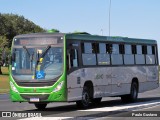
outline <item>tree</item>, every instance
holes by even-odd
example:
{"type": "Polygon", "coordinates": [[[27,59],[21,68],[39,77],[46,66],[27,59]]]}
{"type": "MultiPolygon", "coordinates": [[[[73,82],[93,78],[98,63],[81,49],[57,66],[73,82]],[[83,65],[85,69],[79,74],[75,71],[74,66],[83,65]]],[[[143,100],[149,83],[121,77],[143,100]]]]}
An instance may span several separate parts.
{"type": "Polygon", "coordinates": [[[0,74],[2,74],[1,65],[2,67],[4,63],[6,58],[6,51],[8,42],[6,37],[4,36],[0,36],[0,74]]]}
{"type": "Polygon", "coordinates": [[[20,16],[12,14],[0,14],[0,35],[2,36],[6,36],[8,40],[8,46],[11,47],[11,45],[13,37],[19,34],[35,33],[40,32],[44,32],[45,30],[39,26],[35,24],[31,21],[30,22],[27,18],[26,20],[23,16],[20,16]]]}
{"type": "Polygon", "coordinates": [[[11,45],[12,44],[12,40],[14,36],[21,34],[34,33],[41,32],[45,32],[45,30],[39,26],[35,24],[31,21],[30,22],[27,18],[26,20],[23,16],[20,16],[12,14],[1,14],[0,12],[0,74],[2,74],[1,67],[2,66],[3,66],[6,60],[5,61],[6,56],[9,56],[6,54],[9,54],[11,45]],[[8,52],[3,52],[6,51],[8,52]]]}

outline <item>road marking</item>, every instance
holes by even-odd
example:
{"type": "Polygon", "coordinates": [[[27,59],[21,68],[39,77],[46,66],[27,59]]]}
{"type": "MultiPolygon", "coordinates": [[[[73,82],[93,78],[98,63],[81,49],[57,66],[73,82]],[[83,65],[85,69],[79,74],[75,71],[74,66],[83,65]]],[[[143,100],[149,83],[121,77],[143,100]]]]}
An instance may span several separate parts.
{"type": "Polygon", "coordinates": [[[160,104],[159,99],[158,101],[146,102],[132,103],[133,104],[122,105],[114,107],[106,107],[93,109],[83,110],[78,110],[81,111],[105,111],[103,112],[109,111],[124,110],[130,109],[133,108],[144,107],[156,105],[160,104]]]}
{"type": "MultiPolygon", "coordinates": [[[[141,110],[153,107],[160,105],[160,101],[158,100],[153,100],[155,101],[144,102],[140,102],[128,104],[121,105],[113,107],[107,107],[99,108],[84,110],[77,110],[77,112],[80,111],[84,112],[91,111],[97,111],[101,112],[102,110],[102,112],[113,111],[122,111],[120,110],[125,111],[136,111],[134,110],[132,109],[140,110],[142,106],[143,107],[145,107],[141,110]],[[139,107],[140,109],[138,109],[139,107]],[[145,108],[146,107],[148,108],[145,108]]],[[[38,119],[47,120],[58,120],[71,119],[75,117],[49,117],[45,116],[47,117],[34,118],[30,118],[20,119],[18,120],[40,120],[38,119]]],[[[98,119],[96,118],[91,118],[94,119],[98,119]]]]}
{"type": "Polygon", "coordinates": [[[159,107],[160,105],[158,104],[159,105],[150,106],[152,107],[143,108],[136,110],[132,110],[135,111],[140,111],[150,109],[155,107],[159,107]]]}
{"type": "MultiPolygon", "coordinates": [[[[140,105],[148,108],[145,108],[133,110],[131,111],[138,111],[142,110],[142,111],[146,109],[154,108],[155,107],[160,106],[160,102],[155,102],[157,103],[147,104],[140,105]],[[147,107],[147,105],[150,106],[152,107],[147,107]],[[154,106],[153,107],[153,105],[154,105],[154,106]]],[[[101,120],[112,119],[112,117],[106,116],[107,117],[94,118],[90,120],[101,120]]],[[[122,118],[123,120],[123,117],[119,117],[117,118],[122,118]]]]}

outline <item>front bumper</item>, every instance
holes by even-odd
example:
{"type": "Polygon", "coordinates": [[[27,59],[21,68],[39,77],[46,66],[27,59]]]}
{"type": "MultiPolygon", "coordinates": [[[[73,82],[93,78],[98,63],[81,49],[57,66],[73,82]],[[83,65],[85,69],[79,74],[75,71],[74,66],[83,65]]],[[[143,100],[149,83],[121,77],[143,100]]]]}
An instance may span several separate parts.
{"type": "Polygon", "coordinates": [[[53,93],[53,92],[49,94],[50,93],[31,93],[33,94],[29,93],[22,93],[24,94],[18,93],[11,91],[10,96],[12,102],[31,102],[30,99],[33,98],[39,98],[39,102],[59,102],[63,101],[64,102],[66,101],[66,97],[65,94],[61,93],[62,92],[53,93]]]}

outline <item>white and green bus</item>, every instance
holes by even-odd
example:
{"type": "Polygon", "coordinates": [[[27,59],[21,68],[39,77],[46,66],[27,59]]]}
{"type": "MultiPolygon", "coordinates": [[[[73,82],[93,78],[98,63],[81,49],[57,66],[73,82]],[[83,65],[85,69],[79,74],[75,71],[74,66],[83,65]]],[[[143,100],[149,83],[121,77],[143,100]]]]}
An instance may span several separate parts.
{"type": "Polygon", "coordinates": [[[32,103],[39,109],[44,109],[48,103],[55,102],[76,102],[79,107],[88,107],[92,103],[100,103],[102,97],[115,96],[120,96],[123,102],[136,102],[139,92],[144,92],[149,90],[156,89],[159,85],[158,57],[157,44],[156,40],[137,39],[122,37],[112,37],[92,35],[85,33],[68,34],[58,33],[38,33],[34,34],[27,34],[14,37],[12,45],[12,54],[10,68],[10,90],[11,100],[14,102],[27,102],[32,103]]]}

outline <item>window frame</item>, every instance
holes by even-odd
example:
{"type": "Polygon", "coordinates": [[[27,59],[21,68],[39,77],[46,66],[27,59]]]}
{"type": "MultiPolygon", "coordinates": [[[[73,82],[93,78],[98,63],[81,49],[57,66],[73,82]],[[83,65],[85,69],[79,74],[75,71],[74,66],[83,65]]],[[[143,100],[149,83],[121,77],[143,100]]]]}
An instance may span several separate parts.
{"type": "MultiPolygon", "coordinates": [[[[150,45],[155,47],[155,60],[156,60],[155,64],[151,64],[153,65],[157,65],[158,63],[158,56],[156,55],[157,53],[157,47],[156,49],[157,44],[142,44],[144,43],[140,44],[131,43],[125,42],[127,43],[119,42],[114,41],[116,42],[104,41],[100,41],[96,40],[98,41],[93,40],[95,41],[89,40],[77,40],[75,41],[79,41],[79,42],[81,47],[79,49],[80,49],[80,53],[81,57],[80,61],[82,61],[81,64],[79,62],[79,67],[98,67],[113,66],[125,66],[123,67],[128,66],[139,66],[143,65],[147,66],[150,64],[146,64],[146,63],[145,61],[145,64],[136,64],[135,57],[135,56],[137,53],[137,49],[132,49],[135,48],[136,48],[137,45],[146,46],[150,45]],[[124,54],[121,55],[124,55],[125,54],[125,45],[130,45],[131,47],[131,55],[134,55],[134,60],[134,64],[124,64],[124,56],[123,56],[122,60],[123,58],[123,64],[117,65],[113,65],[111,59],[112,50],[108,47],[112,47],[110,48],[114,47],[111,45],[116,44],[118,44],[119,45],[119,49],[121,49],[120,46],[121,45],[124,45],[124,49],[123,52],[121,52],[119,51],[119,54],[124,52],[124,54]],[[82,57],[83,49],[84,48],[81,49],[82,46],[81,45],[82,44],[84,43],[98,44],[96,45],[98,45],[97,49],[99,48],[99,50],[96,50],[97,51],[93,53],[93,52],[91,53],[96,55],[96,64],[94,65],[83,65],[82,57]],[[110,56],[110,64],[102,65],[98,64],[98,57],[97,59],[98,55],[97,57],[98,54],[109,54],[110,56]],[[105,44],[106,48],[106,51],[102,53],[103,52],[100,52],[100,47],[99,45],[101,44],[105,44]],[[133,53],[134,50],[134,54],[133,53]]],[[[146,61],[146,57],[145,60],[146,61]]]]}

